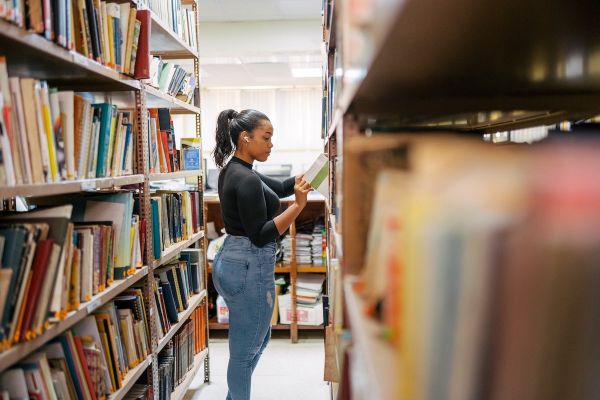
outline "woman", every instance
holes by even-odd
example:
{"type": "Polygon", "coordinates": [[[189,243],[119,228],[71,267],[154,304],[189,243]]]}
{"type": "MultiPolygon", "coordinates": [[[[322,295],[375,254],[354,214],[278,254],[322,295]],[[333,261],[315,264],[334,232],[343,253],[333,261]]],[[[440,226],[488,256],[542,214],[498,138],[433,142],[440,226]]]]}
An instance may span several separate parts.
{"type": "Polygon", "coordinates": [[[270,324],[275,299],[274,276],[276,239],[287,230],[306,205],[310,185],[300,177],[294,177],[281,181],[269,178],[251,169],[254,161],[267,161],[272,149],[273,126],[267,116],[257,110],[244,110],[238,113],[232,109],[220,112],[217,122],[214,156],[217,166],[221,168],[218,184],[222,215],[228,236],[214,260],[213,281],[218,292],[224,299],[229,309],[229,345],[230,355],[227,376],[229,390],[227,400],[250,400],[251,377],[260,357],[270,338],[270,324]],[[280,207],[280,198],[295,194],[295,202],[279,215],[275,216],[280,207]],[[225,161],[233,152],[234,156],[225,166],[225,161]]]}

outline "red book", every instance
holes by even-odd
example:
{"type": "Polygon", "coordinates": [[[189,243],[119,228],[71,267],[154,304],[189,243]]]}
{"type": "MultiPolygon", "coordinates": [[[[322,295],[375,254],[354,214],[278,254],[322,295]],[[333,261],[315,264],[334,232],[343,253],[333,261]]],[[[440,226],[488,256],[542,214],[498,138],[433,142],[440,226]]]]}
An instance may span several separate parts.
{"type": "Polygon", "coordinates": [[[144,219],[140,219],[139,228],[140,232],[139,233],[140,244],[141,254],[142,259],[145,260],[145,254],[146,234],[146,220],[144,219]]]}
{"type": "Polygon", "coordinates": [[[40,290],[45,279],[46,272],[51,252],[52,252],[53,240],[40,240],[37,244],[35,253],[31,269],[32,280],[31,285],[27,294],[27,298],[23,321],[20,334],[20,340],[25,340],[26,333],[30,330],[32,322],[40,295],[40,290]]]}
{"type": "Polygon", "coordinates": [[[136,19],[140,21],[140,32],[136,58],[134,77],[137,79],[150,79],[150,59],[151,61],[150,51],[151,16],[150,10],[138,10],[136,14],[136,19]]]}
{"type": "Polygon", "coordinates": [[[172,172],[171,163],[170,164],[169,153],[169,149],[168,145],[167,132],[161,130],[160,135],[161,143],[166,166],[167,168],[167,172],[172,172]]]}
{"type": "Polygon", "coordinates": [[[91,375],[89,371],[87,360],[84,352],[82,343],[80,337],[74,335],[73,338],[79,359],[80,360],[84,375],[90,393],[93,400],[97,400],[95,388],[92,382],[91,375]]]}

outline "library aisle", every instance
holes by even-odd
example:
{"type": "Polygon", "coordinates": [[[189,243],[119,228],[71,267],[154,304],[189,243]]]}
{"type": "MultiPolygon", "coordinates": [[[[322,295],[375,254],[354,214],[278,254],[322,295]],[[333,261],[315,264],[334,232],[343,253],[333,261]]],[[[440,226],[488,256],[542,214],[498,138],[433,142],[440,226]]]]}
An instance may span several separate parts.
{"type": "MultiPolygon", "coordinates": [[[[296,344],[290,345],[289,339],[277,335],[270,343],[265,351],[253,376],[252,400],[272,400],[276,399],[297,400],[326,400],[330,398],[329,385],[323,381],[323,371],[324,349],[322,338],[306,338],[302,336],[296,344]]],[[[202,375],[197,376],[191,384],[185,400],[221,400],[225,398],[227,393],[226,375],[227,371],[228,344],[226,339],[215,339],[210,342],[211,354],[211,384],[204,384],[202,375]]]]}

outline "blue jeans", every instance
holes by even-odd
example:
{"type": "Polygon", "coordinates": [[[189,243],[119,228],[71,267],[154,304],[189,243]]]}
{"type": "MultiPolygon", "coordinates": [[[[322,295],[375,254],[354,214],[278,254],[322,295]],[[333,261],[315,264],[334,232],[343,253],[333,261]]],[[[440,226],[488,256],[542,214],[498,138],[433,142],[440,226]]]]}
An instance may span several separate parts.
{"type": "Polygon", "coordinates": [[[274,276],[275,256],[275,242],[260,247],[253,245],[247,237],[228,235],[215,258],[213,266],[213,282],[218,293],[224,298],[229,310],[229,344],[230,356],[227,373],[228,389],[227,400],[250,400],[251,384],[251,377],[260,357],[270,338],[271,330],[270,326],[275,298],[274,276]]]}

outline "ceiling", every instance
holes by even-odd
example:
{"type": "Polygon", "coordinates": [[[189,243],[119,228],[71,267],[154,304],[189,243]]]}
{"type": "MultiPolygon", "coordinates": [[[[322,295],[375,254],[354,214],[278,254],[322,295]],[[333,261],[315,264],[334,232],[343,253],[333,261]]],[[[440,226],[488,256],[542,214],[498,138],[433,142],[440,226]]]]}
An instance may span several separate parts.
{"type": "Polygon", "coordinates": [[[206,22],[228,22],[251,21],[271,21],[321,18],[322,0],[202,0],[200,3],[200,20],[206,22]]]}
{"type": "Polygon", "coordinates": [[[322,27],[320,18],[276,21],[203,22],[200,26],[200,59],[201,85],[207,87],[290,86],[321,85],[323,57],[321,53],[322,43],[322,27]]]}

